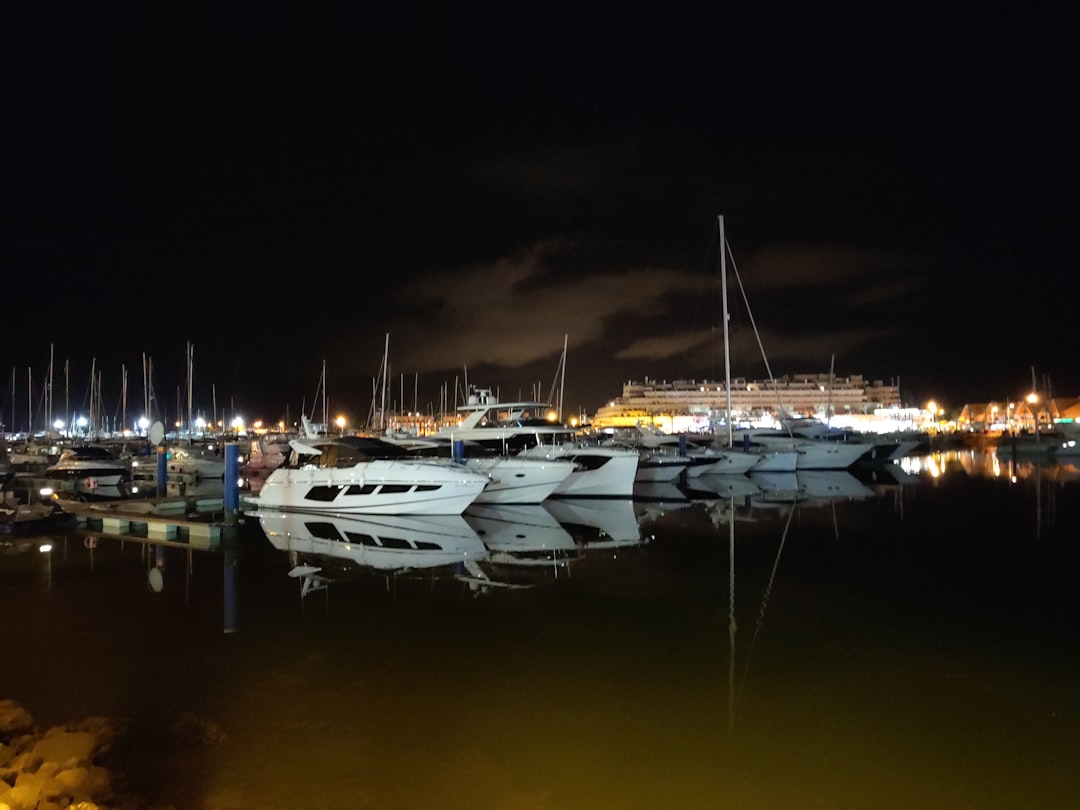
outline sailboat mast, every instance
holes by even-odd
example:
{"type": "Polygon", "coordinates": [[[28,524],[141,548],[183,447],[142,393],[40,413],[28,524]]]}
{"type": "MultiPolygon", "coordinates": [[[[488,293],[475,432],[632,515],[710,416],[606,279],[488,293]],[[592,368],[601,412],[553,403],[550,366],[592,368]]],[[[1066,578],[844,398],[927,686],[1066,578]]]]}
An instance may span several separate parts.
{"type": "Polygon", "coordinates": [[[831,418],[833,414],[832,404],[832,400],[834,380],[834,373],[835,353],[833,353],[830,360],[829,377],[829,387],[826,411],[826,424],[831,426],[831,418]]]}
{"type": "Polygon", "coordinates": [[[192,433],[193,386],[193,344],[189,341],[187,345],[187,431],[190,444],[192,433]]]}
{"type": "Polygon", "coordinates": [[[725,372],[726,414],[725,422],[727,427],[728,447],[733,446],[732,409],[730,359],[729,336],[729,322],[726,273],[726,241],[723,215],[719,215],[718,220],[720,249],[721,285],[724,354],[725,372]]]}
{"type": "Polygon", "coordinates": [[[558,414],[557,418],[559,423],[563,423],[563,416],[564,394],[566,365],[568,342],[568,335],[564,334],[564,340],[563,355],[561,365],[561,374],[559,386],[558,409],[558,414]]]}
{"type": "Polygon", "coordinates": [[[54,346],[50,343],[50,353],[49,368],[47,386],[46,429],[50,429],[53,424],[53,388],[54,366],[54,346]]]}
{"type": "Polygon", "coordinates": [[[381,392],[380,409],[378,429],[380,433],[385,432],[386,424],[387,390],[389,368],[388,363],[389,339],[389,333],[385,333],[383,363],[380,375],[381,379],[381,392]]]}

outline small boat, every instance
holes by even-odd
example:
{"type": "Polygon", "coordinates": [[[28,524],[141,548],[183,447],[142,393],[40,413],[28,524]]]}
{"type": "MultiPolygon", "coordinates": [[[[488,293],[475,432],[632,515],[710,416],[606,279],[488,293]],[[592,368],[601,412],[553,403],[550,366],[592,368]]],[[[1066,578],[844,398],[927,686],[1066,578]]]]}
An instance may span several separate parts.
{"type": "Polygon", "coordinates": [[[83,445],[65,448],[55,463],[46,467],[43,476],[48,479],[65,483],[74,482],[76,492],[83,494],[93,494],[99,488],[121,487],[131,481],[131,462],[119,458],[104,446],[83,445]]]}
{"type": "Polygon", "coordinates": [[[77,523],[77,518],[64,511],[56,501],[51,498],[40,494],[39,489],[17,478],[12,478],[4,483],[0,503],[0,534],[9,535],[22,535],[44,533],[70,527],[77,523]]]}

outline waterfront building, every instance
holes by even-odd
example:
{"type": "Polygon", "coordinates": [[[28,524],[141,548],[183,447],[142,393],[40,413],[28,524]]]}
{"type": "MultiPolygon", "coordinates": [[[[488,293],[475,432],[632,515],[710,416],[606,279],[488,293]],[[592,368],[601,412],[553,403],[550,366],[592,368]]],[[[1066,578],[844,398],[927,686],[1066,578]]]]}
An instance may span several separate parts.
{"type": "MultiPolygon", "coordinates": [[[[860,374],[840,377],[824,373],[787,375],[770,380],[752,380],[733,378],[731,382],[731,405],[733,422],[766,421],[780,415],[830,417],[837,415],[868,415],[884,409],[900,408],[899,385],[876,380],[867,382],[860,374]]],[[[593,428],[629,426],[639,422],[656,425],[665,431],[707,430],[714,421],[723,419],[727,406],[727,395],[724,381],[694,380],[662,381],[646,378],[644,382],[625,382],[622,396],[599,408],[592,421],[593,428]]]]}

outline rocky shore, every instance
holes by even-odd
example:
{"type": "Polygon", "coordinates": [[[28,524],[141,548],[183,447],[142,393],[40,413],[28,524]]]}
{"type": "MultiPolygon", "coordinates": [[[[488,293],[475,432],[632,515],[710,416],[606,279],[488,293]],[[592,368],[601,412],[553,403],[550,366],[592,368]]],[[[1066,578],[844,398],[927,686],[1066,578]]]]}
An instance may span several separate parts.
{"type": "MultiPolygon", "coordinates": [[[[0,810],[62,810],[69,807],[78,810],[177,810],[173,804],[148,804],[126,791],[123,776],[107,766],[114,743],[126,732],[123,724],[105,717],[90,717],[73,724],[42,729],[37,727],[30,712],[14,700],[0,700],[0,810]]],[[[214,744],[224,741],[225,735],[216,724],[191,715],[182,715],[173,728],[174,739],[181,744],[214,744]]]]}

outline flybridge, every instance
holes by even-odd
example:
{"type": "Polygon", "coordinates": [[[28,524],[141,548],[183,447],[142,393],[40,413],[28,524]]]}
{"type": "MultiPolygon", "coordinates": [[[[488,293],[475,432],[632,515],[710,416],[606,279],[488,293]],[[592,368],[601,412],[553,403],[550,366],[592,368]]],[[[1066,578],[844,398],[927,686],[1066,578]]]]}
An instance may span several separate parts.
{"type": "Polygon", "coordinates": [[[475,389],[469,397],[468,403],[458,407],[457,411],[467,414],[456,431],[478,428],[504,426],[552,426],[551,421],[546,418],[546,412],[551,408],[548,403],[533,401],[499,402],[490,389],[475,389]]]}

